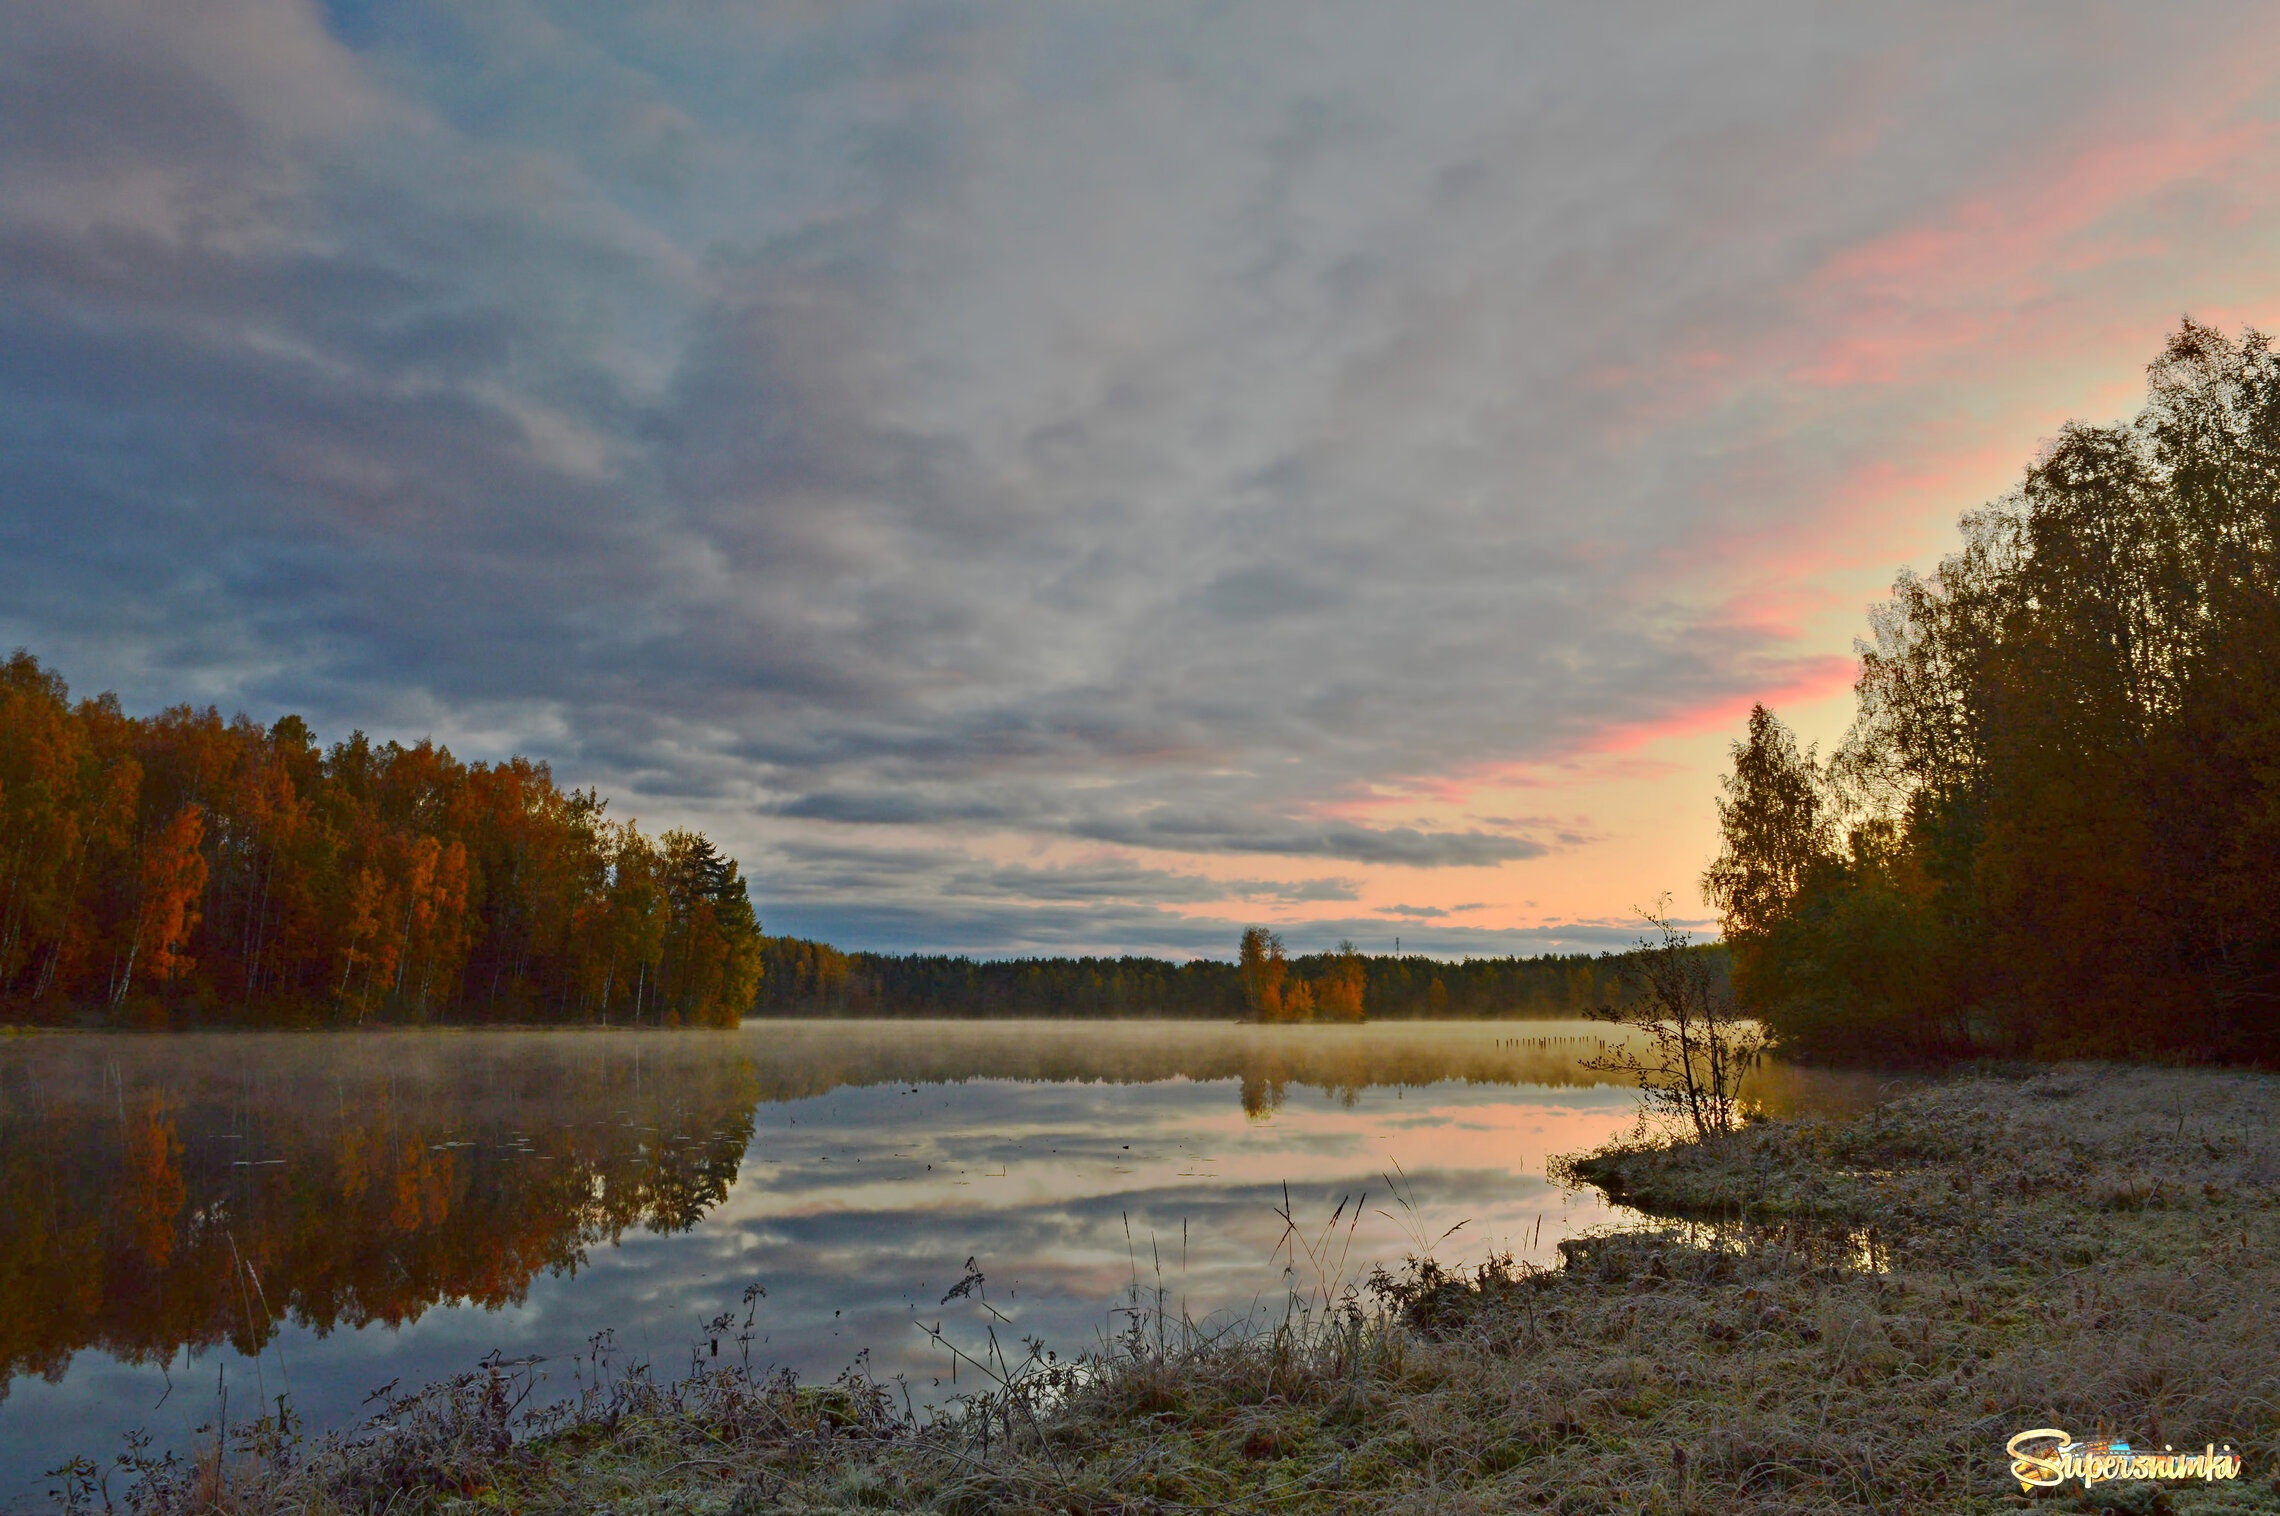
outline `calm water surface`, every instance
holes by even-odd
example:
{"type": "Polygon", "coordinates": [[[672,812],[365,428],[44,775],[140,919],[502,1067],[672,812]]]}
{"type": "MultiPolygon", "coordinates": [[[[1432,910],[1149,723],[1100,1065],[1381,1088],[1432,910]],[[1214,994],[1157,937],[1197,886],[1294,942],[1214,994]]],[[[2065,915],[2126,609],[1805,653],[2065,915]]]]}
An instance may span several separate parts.
{"type": "MultiPolygon", "coordinates": [[[[756,1356],[828,1377],[866,1349],[875,1373],[908,1375],[918,1400],[947,1396],[947,1361],[913,1323],[979,1340],[979,1306],[941,1298],[975,1260],[991,1307],[1066,1352],[1095,1345],[1136,1283],[1195,1316],[1281,1304],[1284,1186],[1298,1221],[1320,1224],[1343,1197],[1368,1195],[1348,1262],[1355,1275],[1462,1221],[1438,1255],[1459,1262],[1497,1248],[1548,1263],[1558,1240],[1616,1217],[1618,1208],[1547,1182],[1546,1156],[1590,1149],[1633,1122],[1633,1096],[1576,1065],[1607,1029],[1586,1023],[1520,1022],[1261,1027],[1186,1022],[770,1022],[731,1032],[422,1032],[10,1037],[0,1048],[0,1503],[39,1498],[45,1470],[77,1452],[108,1458],[130,1428],[177,1447],[212,1420],[225,1388],[234,1420],[283,1394],[313,1427],[350,1425],[375,1386],[438,1379],[490,1353],[545,1356],[558,1384],[595,1332],[614,1331],[620,1357],[683,1364],[701,1325],[762,1285],[756,1356]],[[1397,1164],[1414,1187],[1414,1214],[1388,1194],[1397,1164]]],[[[1757,1075],[1757,1096],[1775,1108],[1862,1103],[1868,1081],[1773,1068],[1757,1075]]]]}

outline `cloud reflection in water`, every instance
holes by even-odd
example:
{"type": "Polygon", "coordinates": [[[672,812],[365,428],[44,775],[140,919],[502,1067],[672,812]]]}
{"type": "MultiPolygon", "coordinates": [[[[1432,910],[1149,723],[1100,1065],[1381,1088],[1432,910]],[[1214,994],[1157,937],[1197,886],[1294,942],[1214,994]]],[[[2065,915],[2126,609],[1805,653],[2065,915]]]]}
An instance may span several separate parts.
{"type": "MultiPolygon", "coordinates": [[[[1412,1176],[1430,1234],[1466,1219],[1445,1254],[1471,1257],[1494,1245],[1547,1257],[1560,1236],[1609,1214],[1597,1197],[1565,1195],[1544,1180],[1546,1155],[1592,1147],[1631,1121],[1631,1096],[1573,1065],[1598,1029],[1575,1023],[1449,1023],[1323,1028],[1146,1023],[764,1022],[730,1033],[439,1033],[29,1038],[0,1046],[0,1181],[9,1190],[7,1400],[0,1404],[0,1493],[19,1495],[67,1449],[104,1453],[133,1425],[175,1442],[212,1415],[218,1375],[240,1410],[287,1390],[313,1426],[343,1425],[378,1383],[439,1378],[491,1351],[555,1359],[559,1383],[592,1333],[613,1328],[624,1357],[679,1363],[703,1322],[765,1285],[754,1354],[820,1376],[863,1352],[931,1400],[946,1363],[912,1323],[979,1336],[980,1306],[941,1300],[971,1255],[986,1274],[989,1307],[1065,1352],[1094,1344],[1135,1284],[1197,1316],[1279,1302],[1282,1186],[1303,1223],[1368,1192],[1352,1255],[1357,1273],[1406,1249],[1382,1176],[1397,1162],[1412,1176]]],[[[1806,1099],[1820,1086],[1787,1073],[1775,1096],[1806,1099]]]]}

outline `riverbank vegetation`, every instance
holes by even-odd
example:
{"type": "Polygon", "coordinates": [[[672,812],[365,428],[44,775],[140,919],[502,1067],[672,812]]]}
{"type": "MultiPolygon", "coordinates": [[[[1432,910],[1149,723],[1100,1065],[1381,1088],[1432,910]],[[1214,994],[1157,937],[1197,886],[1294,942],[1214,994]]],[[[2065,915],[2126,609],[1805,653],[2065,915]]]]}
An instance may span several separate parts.
{"type": "Polygon", "coordinates": [[[1630,999],[1593,1008],[1590,1019],[1625,1028],[1633,1035],[1601,1046],[1580,1067],[1625,1078],[1638,1090],[1644,1128],[1659,1124],[1688,1129],[1704,1139],[1733,1132],[1749,1114],[1742,1100],[1743,1083],[1757,1067],[1766,1042],[1762,1026],[1741,1014],[1727,974],[1691,944],[1688,934],[1672,926],[1662,902],[1647,918],[1657,936],[1643,941],[1636,957],[1638,986],[1630,999]]]}
{"type": "Polygon", "coordinates": [[[2134,421],[2112,426],[2067,425],[2031,464],[2018,490],[1962,521],[1964,545],[1926,578],[1903,575],[1862,643],[1857,716],[1841,748],[1824,763],[1761,707],[1753,712],[1721,804],[1724,844],[1703,885],[1722,913],[1738,992],[1793,1056],[1871,1060],[1946,1058],[1975,1055],[2270,1058],[2280,1047],[2280,607],[2280,360],[2258,333],[2234,341],[2188,320],[2150,369],[2149,401],[2134,421]]]}
{"type": "MultiPolygon", "coordinates": [[[[227,1455],[140,1465],[142,1509],[156,1513],[555,1511],[813,1512],[881,1508],[943,1511],[2004,1511],[2022,1503],[2002,1450],[2013,1433],[2041,1425],[2181,1447],[2228,1443],[2246,1455],[2248,1478],[2223,1484],[2115,1485],[2043,1496],[2050,1510],[2280,1510],[2271,1463],[2280,1443],[2280,1326],[2263,1307],[2280,1284],[2280,1096],[2270,1075],[2071,1064],[1958,1079],[1901,1097],[1858,1120],[1767,1121],[1703,1140],[1612,1150],[1574,1163],[1574,1176],[1683,1221],[1569,1242],[1550,1270],[1499,1259],[1453,1271],[1424,1254],[1364,1282],[1343,1272],[1335,1227],[1293,1228],[1290,1308],[1238,1327],[1168,1321],[1142,1276],[1106,1350],[1075,1363],[989,1351],[987,1299],[947,1302],[971,1393],[934,1416],[857,1367],[834,1384],[802,1386],[743,1361],[752,1319],[724,1319],[681,1371],[585,1378],[583,1395],[526,1419],[517,1398],[545,1366],[494,1366],[387,1404],[370,1428],[309,1450],[257,1425],[227,1455]]],[[[87,1500],[137,1472],[83,1465],[76,1479],[87,1500]]]]}
{"type": "Polygon", "coordinates": [[[374,743],[360,732],[328,748],[294,715],[266,726],[184,706],[136,719],[108,695],[72,702],[62,678],[22,651],[0,666],[0,1019],[143,1026],[232,1024],[330,1026],[378,1021],[567,1022],[733,1025],[753,1001],[761,965],[758,927],[737,864],[696,832],[647,836],[632,822],[612,822],[595,792],[562,790],[542,762],[464,763],[434,744],[374,743]]]}

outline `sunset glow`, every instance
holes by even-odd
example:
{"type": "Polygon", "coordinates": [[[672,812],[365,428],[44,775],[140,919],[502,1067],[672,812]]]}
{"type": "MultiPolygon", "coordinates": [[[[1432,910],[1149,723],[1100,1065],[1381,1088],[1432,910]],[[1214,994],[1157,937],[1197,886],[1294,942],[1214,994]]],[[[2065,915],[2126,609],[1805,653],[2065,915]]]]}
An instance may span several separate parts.
{"type": "Polygon", "coordinates": [[[739,859],[766,929],[860,949],[1230,956],[1244,924],[1273,925],[1301,952],[1335,943],[1451,955],[1619,948],[1658,897],[1697,930],[1725,753],[1757,701],[1825,750],[1843,740],[1864,614],[1905,564],[1927,569],[2065,422],[2134,412],[2144,365],[2185,313],[2231,332],[2280,323],[2280,19],[2259,10],[2082,9],[2052,20],[1974,8],[1622,12],[1498,6],[1315,12],[1308,8],[448,5],[255,0],[160,8],[102,1],[23,12],[0,43],[12,83],[0,145],[0,639],[139,714],[176,701],[450,746],[465,759],[529,753],[647,827],[698,826],[739,859]]]}

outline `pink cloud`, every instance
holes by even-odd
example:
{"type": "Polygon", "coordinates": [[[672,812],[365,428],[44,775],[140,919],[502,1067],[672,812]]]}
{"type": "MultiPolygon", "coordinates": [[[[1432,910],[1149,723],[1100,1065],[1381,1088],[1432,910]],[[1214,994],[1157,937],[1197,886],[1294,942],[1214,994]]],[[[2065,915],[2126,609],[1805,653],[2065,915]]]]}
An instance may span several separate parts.
{"type": "Polygon", "coordinates": [[[1812,274],[1798,293],[1811,330],[1831,334],[1809,344],[1790,370],[1794,381],[1818,385],[1886,384],[1918,376],[1927,360],[1982,352],[1997,334],[2019,323],[2021,310],[2050,296],[2057,277],[2159,255],[2171,241],[2147,226],[2101,227],[2132,210],[2155,212],[2161,196],[2188,183],[2222,183],[2229,194],[2257,193],[2273,182],[2275,124],[2263,119],[2235,120],[2270,84],[2268,60],[2252,56],[2163,131],[2093,141],[1959,198],[1934,222],[1896,230],[1836,254],[1812,274]]]}
{"type": "MultiPolygon", "coordinates": [[[[1827,655],[1789,660],[1771,682],[1751,692],[1731,694],[1645,720],[1610,724],[1582,736],[1555,758],[1519,762],[1493,761],[1465,765],[1443,773],[1392,777],[1377,782],[1370,793],[1346,796],[1306,808],[1309,815],[1357,822],[1372,819],[1387,809],[1429,802],[1454,807],[1467,807],[1482,790],[1553,788],[1583,780],[1649,782],[1682,770],[1688,765],[1642,757],[1639,751],[1658,742],[1740,730],[1753,702],[1776,707],[1817,702],[1850,690],[1858,670],[1850,656],[1827,655]]],[[[1530,816],[1524,829],[1548,839],[1563,828],[1580,833],[1589,826],[1579,818],[1573,825],[1530,816]]],[[[1579,835],[1579,843],[1601,839],[1579,835]]]]}
{"type": "Polygon", "coordinates": [[[1829,255],[1791,291],[1792,319],[1735,355],[1683,338],[1680,346],[1720,361],[1664,364],[1663,376],[1685,376],[1649,409],[1712,409],[1759,385],[1778,386],[1767,420],[1743,424],[1723,446],[1734,459],[1723,494],[1754,519],[1744,528],[1709,512],[1699,533],[1671,544],[1647,573],[1661,582],[1674,563],[1714,568],[1729,585],[1733,566],[1746,565],[1748,584],[1721,612],[1734,631],[1785,641],[1832,607],[1829,573],[1918,550],[1927,505],[1948,517],[2002,489],[2028,460],[2021,426],[2052,430],[2050,379],[2127,349],[2143,362],[2149,320],[2167,325],[2187,303],[2206,319],[2219,318],[2199,286],[2222,275],[2189,225],[2268,223],[2280,177],[2280,126],[2267,118],[2275,49],[2255,37],[2235,40],[2226,69],[2194,76],[2191,96],[2149,123],[2141,100],[2089,120],[2053,152],[1982,179],[1921,222],[1892,229],[1829,255]],[[1855,443],[1838,479],[1820,486],[1810,451],[1826,417],[1858,406],[1832,390],[1925,386],[1887,437],[1855,443]],[[2140,268],[2192,244],[2192,269],[2163,267],[2161,304],[2149,309],[2140,268]],[[2184,226],[2174,197],[2189,188],[2195,195],[2184,226]],[[2196,283],[2184,294],[2168,294],[2189,271],[2196,283]],[[1794,501],[1766,512],[1750,502],[1794,501]]]}
{"type": "Polygon", "coordinates": [[[1789,704],[1808,704],[1836,696],[1851,688],[1859,670],[1852,657],[1831,655],[1798,660],[1785,680],[1748,693],[1728,695],[1654,719],[1607,727],[1578,750],[1589,753],[1614,753],[1632,751],[1656,742],[1740,730],[1753,703],[1763,703],[1776,708],[1789,704]]]}
{"type": "Polygon", "coordinates": [[[1895,563],[1917,531],[1925,508],[1956,515],[2014,481],[2027,460],[2018,447],[2017,425],[2006,419],[1970,425],[1967,436],[1953,422],[1918,428],[1893,450],[1852,463],[1818,492],[1818,505],[1809,513],[1726,535],[1713,549],[1720,564],[1748,563],[1752,578],[1746,593],[1728,599],[1721,624],[1781,641],[1795,636],[1801,619],[1830,608],[1831,590],[1824,581],[1831,570],[1895,563]]]}

